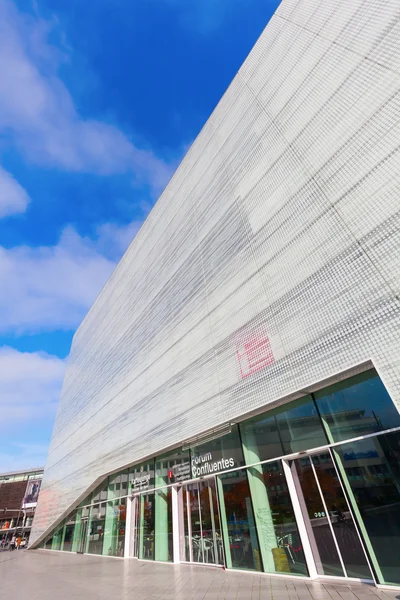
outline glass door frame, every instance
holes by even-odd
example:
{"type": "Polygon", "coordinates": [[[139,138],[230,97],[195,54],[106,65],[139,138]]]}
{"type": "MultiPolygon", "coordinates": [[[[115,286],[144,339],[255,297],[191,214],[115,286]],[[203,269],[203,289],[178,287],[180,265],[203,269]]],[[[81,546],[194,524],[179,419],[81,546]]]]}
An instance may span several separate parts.
{"type": "Polygon", "coordinates": [[[312,579],[339,579],[345,581],[354,581],[366,583],[373,583],[377,584],[374,571],[368,554],[367,549],[359,529],[352,506],[344,485],[331,448],[327,447],[321,448],[322,447],[308,451],[300,452],[281,459],[289,490],[290,495],[302,542],[310,577],[312,579]],[[371,579],[366,579],[350,577],[348,575],[332,524],[328,509],[312,459],[312,456],[318,455],[324,453],[329,453],[333,465],[353,522],[364,554],[371,573],[371,579]],[[325,575],[318,573],[315,559],[308,533],[302,506],[299,499],[298,491],[300,484],[294,471],[294,461],[309,457],[310,463],[323,506],[326,514],[328,523],[333,539],[341,564],[345,576],[325,575]]]}
{"type": "Polygon", "coordinates": [[[79,543],[78,550],[75,552],[78,554],[85,554],[86,552],[87,540],[88,532],[89,520],[89,516],[86,516],[81,518],[81,529],[79,533],[79,543]]]}
{"type": "Polygon", "coordinates": [[[125,551],[125,556],[138,559],[139,557],[139,526],[138,528],[140,509],[140,494],[136,492],[129,500],[129,508],[127,508],[127,520],[126,531],[129,532],[129,538],[126,542],[125,551]]]}
{"type": "Polygon", "coordinates": [[[226,568],[224,540],[223,542],[221,515],[220,505],[216,475],[209,475],[209,476],[188,480],[176,486],[178,496],[179,510],[179,531],[174,531],[174,535],[179,536],[180,541],[179,545],[180,555],[180,562],[188,564],[192,564],[200,566],[209,566],[222,568],[226,568]],[[193,561],[193,547],[191,542],[192,534],[192,529],[191,514],[189,510],[190,505],[189,490],[185,489],[190,485],[196,485],[197,498],[200,522],[200,531],[202,532],[202,512],[200,497],[200,486],[203,482],[207,485],[208,495],[208,500],[210,504],[210,510],[213,532],[213,545],[214,557],[219,556],[220,548],[222,551],[222,557],[223,563],[215,562],[204,562],[204,549],[203,552],[203,561],[199,562],[193,561]],[[210,494],[211,488],[208,484],[207,481],[213,481],[213,487],[215,495],[218,516],[218,520],[220,527],[221,543],[219,549],[216,538],[216,534],[214,505],[210,494]],[[189,540],[188,546],[189,556],[189,560],[186,560],[185,523],[187,527],[187,533],[189,540]]]}

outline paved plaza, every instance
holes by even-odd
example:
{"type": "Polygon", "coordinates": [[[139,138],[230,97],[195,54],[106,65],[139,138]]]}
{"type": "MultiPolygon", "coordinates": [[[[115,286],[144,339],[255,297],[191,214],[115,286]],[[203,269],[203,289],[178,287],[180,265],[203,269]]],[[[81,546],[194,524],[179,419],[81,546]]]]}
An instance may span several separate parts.
{"type": "Polygon", "coordinates": [[[129,598],[136,600],[188,600],[192,599],[217,600],[351,600],[400,600],[400,592],[393,590],[379,590],[372,586],[358,583],[321,583],[274,577],[265,575],[231,572],[220,569],[187,565],[170,565],[146,562],[53,552],[24,550],[0,553],[0,576],[1,598],[17,600],[114,600],[129,598]]]}

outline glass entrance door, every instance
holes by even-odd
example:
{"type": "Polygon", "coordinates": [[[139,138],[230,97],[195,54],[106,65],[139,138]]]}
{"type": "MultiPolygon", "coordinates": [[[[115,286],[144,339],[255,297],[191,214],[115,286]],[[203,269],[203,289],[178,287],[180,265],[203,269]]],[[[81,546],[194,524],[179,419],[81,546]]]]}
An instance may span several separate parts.
{"type": "Polygon", "coordinates": [[[183,486],[183,500],[182,504],[185,542],[184,549],[184,560],[188,562],[215,564],[224,564],[224,555],[220,524],[219,509],[216,491],[215,478],[205,480],[183,486]]]}
{"type": "Polygon", "coordinates": [[[139,552],[140,530],[140,496],[135,496],[132,500],[132,527],[131,529],[132,533],[132,537],[131,556],[135,558],[139,558],[139,552]]]}
{"type": "Polygon", "coordinates": [[[77,550],[77,553],[84,554],[86,549],[86,544],[88,525],[88,517],[86,517],[81,519],[80,534],[77,550]]]}
{"type": "Polygon", "coordinates": [[[372,580],[371,572],[367,562],[366,556],[348,504],[334,463],[330,451],[326,450],[317,454],[307,456],[290,461],[290,465],[296,488],[318,574],[327,576],[348,577],[372,580]]]}

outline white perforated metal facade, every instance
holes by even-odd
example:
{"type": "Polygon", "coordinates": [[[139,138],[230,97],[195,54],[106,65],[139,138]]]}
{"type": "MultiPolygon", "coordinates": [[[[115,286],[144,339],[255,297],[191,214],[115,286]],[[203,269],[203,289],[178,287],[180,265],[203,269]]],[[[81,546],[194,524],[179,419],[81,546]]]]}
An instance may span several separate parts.
{"type": "Polygon", "coordinates": [[[400,6],[398,0],[284,0],[280,6],[75,335],[49,453],[31,541],[40,539],[99,477],[297,391],[366,360],[372,360],[396,404],[400,407],[400,200],[400,6]],[[260,363],[243,358],[243,345],[259,343],[264,348],[260,363]]]}

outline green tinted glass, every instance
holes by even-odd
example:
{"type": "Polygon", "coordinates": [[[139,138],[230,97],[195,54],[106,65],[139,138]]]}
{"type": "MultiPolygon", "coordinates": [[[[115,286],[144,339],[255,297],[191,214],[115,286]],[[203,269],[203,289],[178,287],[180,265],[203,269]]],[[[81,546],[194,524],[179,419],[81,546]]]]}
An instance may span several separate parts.
{"type": "Polygon", "coordinates": [[[358,508],[363,527],[366,532],[378,565],[379,573],[382,584],[400,584],[400,432],[395,432],[341,445],[335,448],[358,508]]]}
{"type": "Polygon", "coordinates": [[[400,415],[393,403],[381,380],[374,371],[369,371],[315,393],[315,399],[322,418],[326,426],[331,441],[335,442],[353,438],[400,426],[400,415]]]}

